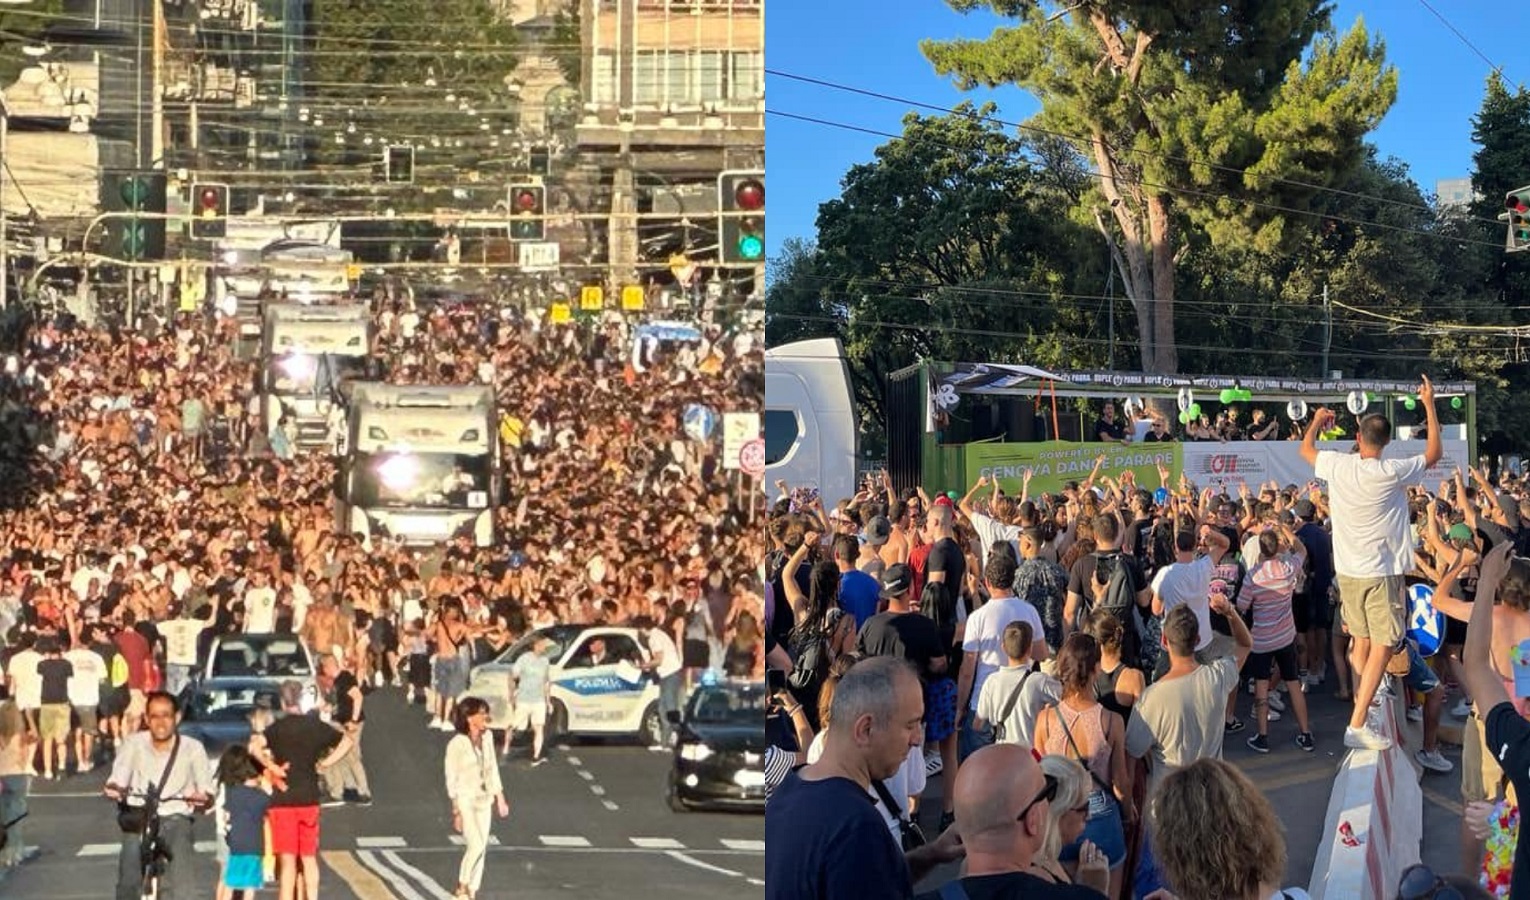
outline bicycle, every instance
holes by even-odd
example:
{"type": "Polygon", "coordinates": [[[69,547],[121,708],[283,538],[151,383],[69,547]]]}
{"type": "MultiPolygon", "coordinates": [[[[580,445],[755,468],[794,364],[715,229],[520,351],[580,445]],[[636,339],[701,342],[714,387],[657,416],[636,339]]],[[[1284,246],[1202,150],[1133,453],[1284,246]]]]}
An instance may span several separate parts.
{"type": "Polygon", "coordinates": [[[208,802],[207,798],[199,798],[181,795],[165,797],[154,797],[154,791],[131,791],[121,795],[120,803],[125,803],[130,797],[143,799],[144,819],[138,834],[140,854],[141,897],[151,900],[158,897],[159,883],[174,856],[166,845],[160,832],[161,818],[159,812],[160,803],[180,801],[191,805],[194,809],[208,802]]]}

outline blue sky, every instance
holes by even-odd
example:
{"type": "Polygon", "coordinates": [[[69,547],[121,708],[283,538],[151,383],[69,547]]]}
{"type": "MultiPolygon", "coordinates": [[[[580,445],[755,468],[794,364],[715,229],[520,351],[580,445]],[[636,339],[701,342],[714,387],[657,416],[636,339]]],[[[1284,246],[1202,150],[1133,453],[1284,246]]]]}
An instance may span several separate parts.
{"type": "MultiPolygon", "coordinates": [[[[917,47],[921,38],[985,37],[1002,21],[988,12],[960,15],[940,0],[773,0],[767,11],[767,68],[950,108],[964,99],[996,101],[1004,121],[1022,122],[1037,110],[1034,100],[1016,88],[962,92],[937,75],[917,47]]],[[[1428,192],[1438,179],[1467,176],[1471,171],[1470,119],[1479,107],[1490,66],[1417,0],[1339,0],[1333,19],[1342,32],[1361,16],[1372,34],[1385,38],[1388,59],[1399,71],[1398,98],[1372,139],[1382,151],[1408,162],[1413,178],[1428,192]]],[[[768,249],[772,256],[787,237],[813,238],[818,204],[838,195],[840,179],[852,164],[869,161],[886,137],[790,119],[779,113],[844,123],[884,134],[897,134],[909,106],[767,75],[766,159],[770,182],[768,249]]],[[[1530,82],[1530,59],[1523,54],[1524,35],[1530,34],[1530,4],[1458,0],[1429,0],[1467,39],[1503,70],[1511,83],[1530,82]]]]}

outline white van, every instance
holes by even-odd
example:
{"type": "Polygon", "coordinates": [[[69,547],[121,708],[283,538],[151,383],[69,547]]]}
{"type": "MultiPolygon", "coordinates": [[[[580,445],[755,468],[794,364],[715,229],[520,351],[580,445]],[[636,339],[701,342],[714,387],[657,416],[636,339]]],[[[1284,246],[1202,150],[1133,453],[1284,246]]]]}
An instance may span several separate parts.
{"type": "Polygon", "coordinates": [[[765,353],[766,394],[764,420],[767,485],[784,479],[791,488],[816,487],[826,509],[856,493],[857,423],[848,363],[839,339],[820,338],[768,348],[765,353]]]}

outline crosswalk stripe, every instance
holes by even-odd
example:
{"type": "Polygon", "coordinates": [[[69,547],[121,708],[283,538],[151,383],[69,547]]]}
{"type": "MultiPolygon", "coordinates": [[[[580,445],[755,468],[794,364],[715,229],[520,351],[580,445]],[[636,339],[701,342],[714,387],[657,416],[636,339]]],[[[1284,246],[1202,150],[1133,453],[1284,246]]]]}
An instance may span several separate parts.
{"type": "Polygon", "coordinates": [[[363,849],[390,849],[408,847],[407,841],[403,838],[396,836],[357,836],[356,841],[357,847],[363,849]]]}
{"type": "Polygon", "coordinates": [[[544,846],[557,847],[590,847],[591,843],[588,839],[581,836],[571,836],[539,835],[539,840],[544,846]]]}
{"type": "MultiPolygon", "coordinates": [[[[397,852],[388,850],[381,853],[382,857],[399,871],[414,878],[418,884],[437,900],[453,900],[452,896],[440,885],[426,873],[406,862],[402,858],[397,852]]],[[[491,834],[489,843],[496,844],[497,840],[491,834]]]]}
{"type": "Polygon", "coordinates": [[[215,853],[217,849],[217,842],[214,840],[201,840],[194,843],[194,852],[199,853],[215,853]]]}
{"type": "Polygon", "coordinates": [[[567,761],[573,766],[577,767],[581,765],[579,757],[571,755],[567,757],[567,761]]]}
{"type": "Polygon", "coordinates": [[[628,839],[637,847],[647,849],[685,849],[684,844],[674,838],[658,837],[632,837],[628,839]]]}
{"type": "Polygon", "coordinates": [[[602,803],[607,810],[613,811],[617,811],[619,808],[618,804],[608,799],[603,799],[602,803]]]}
{"type": "MultiPolygon", "coordinates": [[[[465,846],[466,842],[464,837],[459,834],[454,834],[449,836],[449,841],[456,846],[465,846]]],[[[495,834],[488,835],[487,844],[493,846],[501,845],[500,839],[495,834]]]]}
{"type": "Polygon", "coordinates": [[[77,857],[91,857],[116,856],[120,854],[121,845],[113,843],[84,844],[77,853],[77,857]]]}
{"type": "Polygon", "coordinates": [[[324,863],[348,885],[359,900],[397,900],[396,896],[392,893],[377,875],[362,866],[350,852],[336,851],[322,851],[320,856],[324,863]]]}
{"type": "Polygon", "coordinates": [[[726,847],[734,850],[763,852],[765,848],[764,841],[757,839],[721,839],[721,843],[726,847]]]}
{"type": "Polygon", "coordinates": [[[402,874],[392,870],[379,860],[375,851],[358,851],[355,856],[375,877],[386,881],[391,891],[386,895],[390,898],[398,897],[404,900],[426,900],[402,874]]]}

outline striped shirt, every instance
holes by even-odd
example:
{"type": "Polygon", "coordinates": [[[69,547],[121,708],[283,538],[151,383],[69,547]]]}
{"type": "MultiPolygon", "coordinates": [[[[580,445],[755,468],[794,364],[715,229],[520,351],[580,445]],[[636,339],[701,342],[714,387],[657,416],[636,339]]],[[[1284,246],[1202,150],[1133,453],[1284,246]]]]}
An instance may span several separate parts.
{"type": "Polygon", "coordinates": [[[1241,611],[1251,611],[1252,623],[1250,627],[1253,653],[1268,653],[1280,650],[1292,644],[1296,637],[1292,601],[1297,572],[1293,557],[1287,553],[1277,557],[1260,561],[1249,573],[1238,604],[1241,611]]]}

